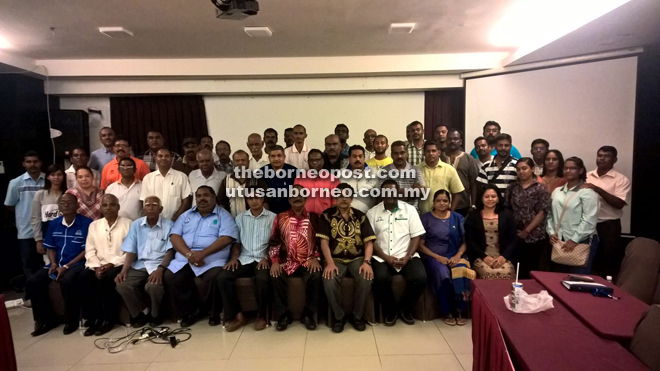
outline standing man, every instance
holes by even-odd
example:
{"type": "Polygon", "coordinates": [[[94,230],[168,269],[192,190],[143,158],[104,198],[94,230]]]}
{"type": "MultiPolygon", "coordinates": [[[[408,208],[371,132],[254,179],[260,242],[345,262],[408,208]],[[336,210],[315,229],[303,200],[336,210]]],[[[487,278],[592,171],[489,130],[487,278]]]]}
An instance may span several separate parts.
{"type": "Polygon", "coordinates": [[[269,301],[270,285],[270,267],[268,257],[269,241],[276,215],[264,208],[264,198],[256,194],[257,190],[266,191],[255,187],[248,187],[248,192],[253,192],[247,199],[250,209],[238,215],[235,219],[239,235],[238,240],[231,248],[231,258],[217,277],[217,284],[222,298],[224,313],[224,319],[227,324],[225,328],[228,333],[238,330],[248,322],[247,317],[243,314],[235,287],[235,283],[238,278],[247,277],[254,279],[255,283],[255,297],[258,309],[257,318],[254,328],[258,331],[265,329],[267,325],[266,319],[269,301]]]}
{"type": "Polygon", "coordinates": [[[115,134],[113,129],[109,127],[102,127],[99,133],[100,140],[103,147],[92,152],[88,166],[92,169],[101,172],[107,163],[111,162],[115,157],[115,134]]]}
{"type": "MultiPolygon", "coordinates": [[[[200,169],[194,170],[190,173],[188,178],[190,183],[191,191],[194,193],[196,189],[203,185],[211,186],[217,194],[220,188],[220,185],[227,175],[225,172],[219,171],[214,167],[212,152],[205,148],[197,152],[197,163],[200,169]]],[[[195,200],[193,199],[192,205],[195,206],[195,200]]]]}
{"type": "Polygon", "coordinates": [[[485,163],[490,162],[493,157],[491,154],[492,149],[486,139],[482,135],[474,140],[475,150],[478,156],[475,158],[478,168],[481,169],[485,163]]]}
{"type": "Polygon", "coordinates": [[[157,153],[156,162],[157,160],[158,170],[149,174],[144,178],[142,192],[140,197],[143,202],[148,196],[157,196],[162,202],[163,210],[161,215],[166,218],[176,221],[180,215],[190,208],[192,203],[192,193],[188,179],[186,175],[180,171],[171,168],[171,153],[167,148],[162,148],[157,153]]]}
{"type": "Polygon", "coordinates": [[[293,137],[293,128],[286,128],[284,132],[284,137],[286,148],[288,148],[292,146],[294,142],[293,137]]]}
{"type": "MultiPolygon", "coordinates": [[[[264,172],[264,180],[266,183],[268,189],[273,189],[277,191],[284,189],[288,193],[289,187],[293,185],[296,178],[296,174],[297,168],[284,162],[286,158],[284,149],[279,145],[274,147],[268,157],[270,162],[270,164],[265,165],[262,169],[264,172]],[[271,177],[265,176],[269,170],[273,170],[276,174],[278,170],[282,170],[286,173],[284,177],[274,176],[271,177]]],[[[288,198],[278,195],[278,197],[274,197],[269,200],[269,210],[277,214],[289,210],[291,206],[289,203],[288,198]]]]}
{"type": "Polygon", "coordinates": [[[264,156],[263,150],[264,143],[262,140],[260,134],[254,133],[249,135],[247,142],[248,149],[250,150],[251,156],[249,160],[249,169],[252,170],[260,169],[261,168],[269,163],[268,156],[264,156]]]}
{"type": "Polygon", "coordinates": [[[489,162],[485,164],[481,169],[477,181],[482,184],[494,184],[500,191],[500,198],[502,198],[509,184],[517,181],[517,172],[516,168],[517,160],[510,155],[512,139],[510,135],[503,133],[496,138],[496,145],[497,155],[489,162]]]}
{"type": "Polygon", "coordinates": [[[246,187],[255,186],[265,189],[269,187],[263,179],[252,176],[247,177],[247,170],[249,170],[249,155],[244,150],[237,150],[233,156],[233,162],[237,170],[229,174],[221,183],[218,195],[217,203],[227,211],[234,217],[249,209],[249,206],[243,192],[246,187]]]}
{"type": "Polygon", "coordinates": [[[435,128],[434,133],[434,137],[433,139],[438,143],[440,151],[445,151],[446,148],[448,144],[447,142],[447,138],[449,131],[450,130],[448,125],[444,124],[441,124],[435,128]]]}
{"type": "Polygon", "coordinates": [[[233,162],[230,158],[231,152],[231,148],[229,143],[223,140],[222,140],[217,143],[215,148],[218,159],[215,163],[216,170],[222,171],[228,174],[232,173],[234,166],[233,162]]]}
{"type": "Polygon", "coordinates": [[[373,148],[376,154],[370,159],[366,160],[367,165],[371,168],[373,172],[376,172],[384,167],[393,163],[392,158],[386,155],[386,152],[389,147],[388,140],[386,136],[382,135],[377,135],[373,141],[373,148]]]}
{"type": "Polygon", "coordinates": [[[327,170],[336,170],[345,169],[348,165],[348,157],[344,155],[341,151],[341,143],[338,135],[334,134],[328,135],[325,139],[325,151],[323,157],[324,164],[323,168],[327,170]]]}
{"type": "Polygon", "coordinates": [[[403,141],[395,141],[391,147],[391,152],[393,163],[383,168],[388,175],[387,179],[391,179],[396,182],[398,187],[405,195],[406,191],[411,196],[405,197],[401,197],[402,200],[408,203],[418,210],[419,197],[414,197],[412,191],[415,189],[421,190],[426,189],[423,173],[419,167],[413,166],[407,161],[407,155],[406,146],[403,141]],[[406,176],[405,172],[409,172],[415,174],[411,176],[406,176]],[[392,172],[393,169],[397,171],[392,172]]]}
{"type": "Polygon", "coordinates": [[[16,178],[12,179],[9,183],[4,204],[7,209],[15,213],[15,222],[17,230],[17,236],[23,271],[26,280],[40,269],[44,263],[42,258],[36,249],[36,245],[30,223],[32,202],[37,191],[44,188],[45,180],[45,174],[41,172],[41,167],[42,163],[37,152],[33,151],[29,151],[24,154],[22,166],[26,169],[25,173],[16,178]]]}
{"type": "Polygon", "coordinates": [[[341,146],[341,152],[344,156],[349,157],[349,149],[350,147],[348,143],[347,144],[347,140],[349,137],[349,130],[348,128],[345,124],[341,123],[336,126],[334,131],[335,133],[339,138],[341,146]]]}
{"type": "Polygon", "coordinates": [[[451,210],[456,210],[461,201],[461,193],[465,190],[455,169],[451,166],[439,160],[441,153],[437,144],[433,141],[426,141],[424,145],[425,157],[425,162],[418,166],[423,173],[425,185],[430,189],[428,197],[420,202],[419,207],[420,215],[432,210],[433,206],[433,196],[439,189],[444,189],[448,191],[452,194],[452,199],[451,210]]]}
{"type": "Polygon", "coordinates": [[[377,135],[376,131],[372,129],[367,129],[369,130],[365,131],[363,140],[365,145],[365,158],[367,161],[371,159],[375,154],[373,141],[377,135]]]}
{"type": "Polygon", "coordinates": [[[142,182],[135,177],[136,166],[134,161],[130,157],[122,158],[119,162],[119,171],[122,179],[109,185],[105,193],[115,195],[119,201],[120,208],[119,212],[119,216],[129,219],[132,221],[142,217],[142,202],[140,198],[142,190],[142,182]]]}
{"type": "Polygon", "coordinates": [[[307,170],[309,167],[308,160],[309,148],[304,141],[307,137],[306,128],[302,125],[299,124],[293,127],[293,131],[294,145],[285,149],[286,163],[301,169],[307,170]]]}
{"type": "Polygon", "coordinates": [[[269,128],[264,131],[264,137],[263,137],[265,145],[265,154],[269,154],[271,149],[278,144],[278,133],[275,129],[271,128],[269,128]]]}
{"type": "Polygon", "coordinates": [[[540,177],[543,172],[544,167],[545,157],[549,149],[549,142],[543,139],[535,139],[531,145],[531,152],[533,160],[535,164],[534,174],[540,177]]]}
{"type": "MultiPolygon", "coordinates": [[[[340,183],[345,183],[356,190],[368,191],[377,186],[378,182],[376,175],[366,164],[364,160],[364,148],[359,145],[353,145],[350,150],[349,165],[350,175],[343,174],[339,179],[340,183]]],[[[358,195],[356,198],[351,197],[351,204],[357,209],[364,213],[365,213],[374,205],[374,198],[369,195],[362,196],[358,195]]]]}
{"type": "MultiPolygon", "coordinates": [[[[494,121],[487,121],[483,128],[483,135],[486,139],[491,149],[491,156],[496,156],[498,151],[496,147],[497,137],[501,134],[501,128],[500,124],[494,121]]],[[[516,160],[522,158],[520,153],[515,146],[511,146],[510,153],[512,157],[516,160]]],[[[471,151],[470,155],[475,158],[477,158],[476,148],[471,151]]]]}
{"type": "Polygon", "coordinates": [[[309,212],[319,215],[325,210],[334,204],[334,198],[329,195],[326,197],[321,194],[322,190],[332,191],[339,183],[338,179],[331,174],[326,177],[322,177],[320,173],[324,164],[321,150],[316,149],[311,149],[309,153],[308,161],[310,168],[305,177],[297,177],[294,182],[295,185],[299,185],[311,191],[305,202],[305,209],[309,212]]]}
{"type": "Polygon", "coordinates": [[[414,167],[424,162],[424,142],[423,131],[424,129],[422,123],[418,121],[414,121],[407,126],[411,130],[411,134],[412,140],[408,144],[406,148],[408,155],[408,160],[414,167]]]}
{"type": "Polygon", "coordinates": [[[614,146],[603,146],[598,150],[596,159],[597,169],[587,173],[587,182],[583,184],[581,188],[591,188],[599,195],[600,207],[597,228],[598,236],[600,241],[594,263],[595,271],[602,276],[609,275],[613,277],[617,275],[625,252],[620,243],[621,229],[621,218],[623,214],[623,208],[628,205],[628,201],[631,185],[628,178],[613,168],[617,161],[618,151],[614,146]]]}
{"type": "Polygon", "coordinates": [[[145,176],[151,172],[148,166],[141,160],[131,156],[131,146],[127,138],[120,135],[115,136],[114,151],[115,155],[114,159],[106,164],[103,168],[101,179],[101,189],[106,189],[111,184],[121,179],[121,175],[119,171],[119,161],[123,158],[132,158],[136,165],[136,171],[135,176],[138,180],[142,180],[145,176]]]}
{"type": "Polygon", "coordinates": [[[200,143],[199,146],[200,150],[205,149],[211,151],[211,152],[214,164],[219,159],[215,153],[213,153],[213,138],[209,135],[205,135],[200,139],[200,143]]]}
{"type": "Polygon", "coordinates": [[[466,153],[462,151],[463,139],[463,135],[461,131],[453,129],[448,132],[448,144],[446,150],[441,153],[440,157],[443,162],[449,164],[456,169],[461,182],[465,190],[461,195],[461,199],[455,211],[464,216],[469,212],[477,197],[477,184],[476,180],[480,170],[477,166],[476,160],[466,153]]]}
{"type": "Polygon", "coordinates": [[[346,321],[346,317],[341,302],[341,281],[347,274],[355,280],[355,295],[352,319],[354,327],[357,331],[364,331],[366,328],[363,316],[365,304],[371,289],[373,274],[371,263],[371,259],[373,251],[373,242],[376,238],[372,228],[365,214],[359,210],[351,207],[354,190],[349,184],[341,183],[337,187],[341,192],[336,201],[336,206],[324,211],[320,218],[317,236],[320,240],[322,252],[327,265],[323,272],[323,283],[324,289],[335,318],[331,330],[336,333],[342,332],[346,321]]]}
{"type": "Polygon", "coordinates": [[[194,170],[198,169],[197,157],[197,153],[199,150],[199,146],[195,138],[190,137],[184,139],[183,144],[184,157],[179,160],[175,162],[172,168],[175,170],[182,172],[187,176],[194,170]]]}
{"type": "Polygon", "coordinates": [[[220,315],[221,301],[216,292],[216,279],[222,268],[227,262],[230,255],[230,247],[239,237],[237,228],[234,220],[228,212],[216,205],[216,196],[213,189],[207,186],[201,186],[196,192],[196,206],[183,214],[173,225],[170,236],[172,245],[176,252],[175,256],[165,273],[164,278],[178,316],[182,318],[181,327],[189,327],[195,323],[200,314],[200,304],[204,305],[209,311],[209,325],[216,326],[220,323],[220,315]],[[200,286],[195,290],[196,285],[200,286]]]}
{"type": "MultiPolygon", "coordinates": [[[[89,157],[86,150],[82,147],[75,147],[70,153],[70,158],[71,166],[65,170],[67,189],[77,188],[78,184],[75,174],[76,170],[82,166],[87,166],[89,161],[89,157]]],[[[101,178],[100,173],[96,170],[92,168],[93,176],[93,182],[94,186],[99,187],[101,178]]]]}
{"type": "Polygon", "coordinates": [[[174,255],[169,236],[173,224],[171,220],[159,216],[163,209],[160,200],[155,195],[145,198],[144,207],[145,216],[131,223],[129,232],[121,247],[122,251],[126,253],[125,260],[122,270],[115,278],[117,292],[119,293],[127,307],[131,316],[131,325],[135,328],[143,327],[148,321],[150,327],[159,327],[162,323],[161,303],[165,293],[163,282],[163,277],[174,255]]]}
{"type": "MultiPolygon", "coordinates": [[[[147,165],[151,172],[157,170],[156,155],[159,149],[163,148],[165,141],[163,135],[158,131],[152,130],[147,133],[147,140],[149,149],[143,154],[142,159],[147,165]]],[[[180,160],[182,156],[172,151],[173,160],[173,164],[180,160]]]]}
{"type": "MultiPolygon", "coordinates": [[[[303,312],[302,321],[308,330],[315,330],[317,325],[314,319],[314,314],[318,311],[319,297],[321,286],[321,272],[320,255],[316,231],[318,230],[318,215],[307,211],[305,206],[306,200],[302,194],[288,197],[293,208],[278,215],[272,229],[269,254],[272,264],[270,272],[273,280],[275,294],[273,303],[275,315],[277,319],[277,331],[284,331],[292,320],[288,307],[288,294],[287,285],[288,277],[302,277],[306,287],[305,308],[303,312]]],[[[299,191],[303,188],[296,184],[295,188],[299,191]]]]}
{"type": "Polygon", "coordinates": [[[397,314],[404,323],[410,325],[414,324],[412,310],[415,304],[424,291],[427,281],[426,271],[417,251],[420,238],[425,232],[418,213],[414,207],[404,202],[399,202],[398,198],[399,190],[394,180],[386,180],[381,186],[381,197],[382,201],[366,214],[377,238],[374,244],[373,268],[374,274],[373,286],[375,295],[385,313],[385,326],[392,326],[396,324],[397,314]],[[401,298],[397,303],[392,288],[393,275],[401,274],[406,282],[406,288],[401,298]]]}

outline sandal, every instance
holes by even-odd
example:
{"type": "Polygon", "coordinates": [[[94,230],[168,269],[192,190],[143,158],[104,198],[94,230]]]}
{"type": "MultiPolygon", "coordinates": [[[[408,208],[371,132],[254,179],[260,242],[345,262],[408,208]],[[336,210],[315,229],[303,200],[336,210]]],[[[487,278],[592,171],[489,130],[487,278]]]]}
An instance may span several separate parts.
{"type": "Polygon", "coordinates": [[[457,323],[455,319],[450,315],[449,315],[444,318],[444,323],[450,326],[455,326],[457,323]]]}
{"type": "Polygon", "coordinates": [[[456,325],[461,326],[467,325],[466,324],[466,319],[463,319],[460,314],[459,314],[457,318],[456,319],[456,325]]]}

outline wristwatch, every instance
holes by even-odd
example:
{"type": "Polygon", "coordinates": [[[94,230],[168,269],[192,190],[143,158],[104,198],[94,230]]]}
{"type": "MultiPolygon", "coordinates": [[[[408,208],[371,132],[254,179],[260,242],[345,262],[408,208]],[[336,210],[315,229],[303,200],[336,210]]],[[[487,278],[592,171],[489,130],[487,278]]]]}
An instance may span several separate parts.
{"type": "Polygon", "coordinates": [[[188,251],[185,255],[186,258],[190,258],[193,254],[193,253],[191,250],[189,253],[188,251]]]}
{"type": "Polygon", "coordinates": [[[65,264],[66,265],[61,266],[68,270],[69,268],[69,266],[65,264]]]}
{"type": "Polygon", "coordinates": [[[158,269],[159,268],[163,268],[161,269],[166,270],[166,267],[161,264],[162,265],[158,265],[157,268],[158,269]]]}

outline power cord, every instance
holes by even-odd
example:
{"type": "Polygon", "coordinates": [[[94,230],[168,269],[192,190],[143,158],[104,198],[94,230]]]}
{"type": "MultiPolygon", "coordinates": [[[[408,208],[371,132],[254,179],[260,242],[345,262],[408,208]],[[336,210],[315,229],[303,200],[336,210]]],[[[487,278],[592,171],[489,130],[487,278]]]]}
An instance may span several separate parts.
{"type": "Polygon", "coordinates": [[[99,338],[94,341],[94,345],[99,349],[104,349],[113,354],[119,353],[131,347],[136,344],[148,341],[155,344],[169,344],[173,349],[179,344],[189,340],[192,336],[190,328],[181,328],[171,329],[168,327],[164,326],[154,328],[150,327],[146,327],[133,331],[122,337],[116,338],[99,338]],[[182,337],[177,339],[177,336],[182,337]]]}

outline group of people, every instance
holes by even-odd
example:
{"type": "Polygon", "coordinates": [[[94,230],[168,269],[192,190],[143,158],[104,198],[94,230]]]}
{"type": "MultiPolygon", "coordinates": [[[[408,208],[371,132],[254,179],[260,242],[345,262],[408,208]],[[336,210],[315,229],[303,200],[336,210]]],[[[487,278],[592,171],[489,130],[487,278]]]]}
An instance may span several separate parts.
{"type": "Polygon", "coordinates": [[[302,277],[307,290],[302,321],[309,330],[315,329],[320,297],[325,293],[332,313],[332,330],[341,333],[348,319],[358,331],[365,330],[364,307],[371,290],[384,313],[384,325],[393,326],[397,320],[413,325],[412,308],[428,285],[437,298],[448,325],[463,325],[472,278],[510,279],[515,275],[513,262],[519,262],[523,279],[536,269],[590,273],[593,259],[598,274],[614,275],[623,256],[619,246],[622,210],[627,205],[631,182],[614,169],[618,150],[608,145],[597,150],[597,169],[588,173],[580,157],[566,158],[541,138],[531,143],[531,157],[523,157],[496,121],[485,123],[483,136],[475,139],[472,154],[465,153],[463,133],[446,125],[436,126],[433,138],[425,141],[423,124],[415,120],[406,127],[406,141],[393,141],[371,129],[364,132],[364,145],[348,145],[349,127],[340,123],[325,139],[325,150],[308,148],[306,128],[299,124],[285,131],[285,147],[278,145],[278,132],[271,128],[247,138],[248,151],[233,151],[227,141],[214,142],[211,137],[183,139],[183,156],[165,147],[162,133],[151,130],[146,137],[149,148],[140,158],[134,157],[129,139],[106,127],[99,132],[104,147],[88,155],[84,147],[70,150],[71,166],[65,170],[53,163],[42,174],[40,156],[32,150],[24,155],[25,173],[10,182],[5,205],[15,211],[27,296],[32,302],[36,337],[60,325],[47,294],[50,281],[59,281],[65,303],[65,335],[74,332],[84,318],[86,336],[106,334],[116,324],[120,296],[129,310],[133,326],[158,325],[163,322],[162,301],[167,289],[182,327],[188,327],[207,314],[211,326],[220,324],[222,312],[227,331],[235,331],[249,322],[237,297],[235,283],[241,277],[253,277],[258,308],[255,329],[266,329],[269,307],[274,311],[277,330],[285,330],[292,320],[287,294],[287,277],[302,277]],[[550,244],[567,252],[584,243],[590,245],[589,259],[582,267],[563,266],[549,261],[550,244]],[[344,190],[336,197],[298,192],[279,197],[262,197],[254,190],[333,189],[344,190]],[[341,300],[341,278],[352,277],[356,283],[353,313],[345,313],[341,300]],[[297,176],[295,171],[276,177],[258,177],[243,170],[303,170],[310,176],[297,176]],[[392,290],[392,278],[401,274],[407,283],[403,296],[397,301],[392,290]],[[363,176],[367,169],[388,171],[383,179],[363,176]],[[410,197],[409,189],[428,189],[429,198],[410,197]],[[379,199],[356,192],[365,189],[385,190],[379,199]],[[345,170],[329,177],[318,176],[322,170],[345,170]],[[388,170],[408,170],[398,176],[388,170]]]}

